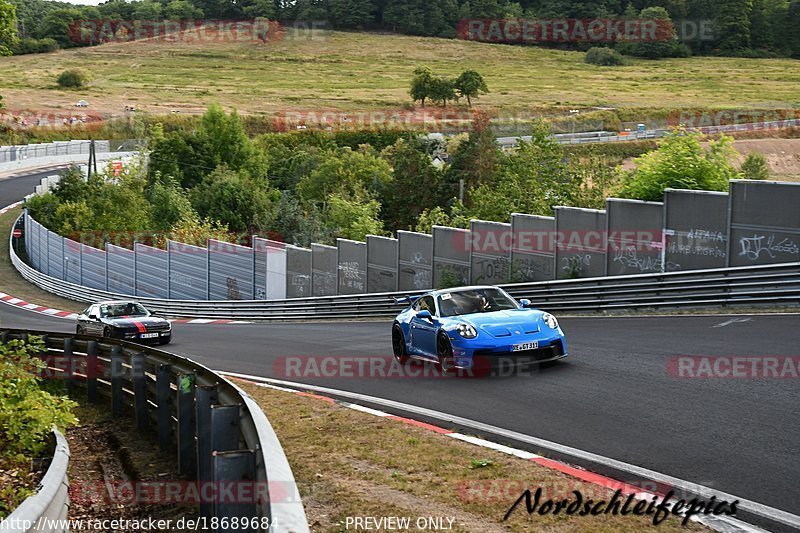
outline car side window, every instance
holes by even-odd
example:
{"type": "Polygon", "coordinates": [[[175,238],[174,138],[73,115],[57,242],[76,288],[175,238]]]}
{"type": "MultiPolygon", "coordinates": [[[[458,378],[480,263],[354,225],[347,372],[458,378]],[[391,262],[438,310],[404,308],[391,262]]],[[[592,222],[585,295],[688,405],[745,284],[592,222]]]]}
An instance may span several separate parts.
{"type": "Polygon", "coordinates": [[[432,315],[436,315],[435,309],[434,300],[432,296],[425,296],[419,300],[416,304],[414,309],[418,312],[424,310],[428,310],[432,315]]]}
{"type": "Polygon", "coordinates": [[[87,316],[93,316],[97,317],[99,316],[98,309],[96,305],[93,305],[88,308],[87,312],[87,316]]]}

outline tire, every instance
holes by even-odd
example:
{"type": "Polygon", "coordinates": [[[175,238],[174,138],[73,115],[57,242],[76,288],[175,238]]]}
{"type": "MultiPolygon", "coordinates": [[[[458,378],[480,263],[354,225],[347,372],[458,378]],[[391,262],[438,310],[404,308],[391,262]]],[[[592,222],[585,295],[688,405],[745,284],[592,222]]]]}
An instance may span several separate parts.
{"type": "Polygon", "coordinates": [[[103,331],[102,337],[107,338],[112,338],[112,333],[111,328],[107,327],[105,327],[103,331]]]}
{"type": "Polygon", "coordinates": [[[407,352],[405,340],[401,327],[397,324],[395,324],[392,329],[392,345],[394,358],[402,365],[406,364],[410,358],[407,352]]]}
{"type": "Polygon", "coordinates": [[[439,334],[437,337],[437,348],[438,366],[443,376],[451,376],[455,375],[457,370],[455,364],[452,348],[450,341],[445,334],[439,334]]]}
{"type": "Polygon", "coordinates": [[[84,335],[84,332],[82,327],[81,326],[77,326],[76,331],[76,335],[80,336],[84,335]]]}

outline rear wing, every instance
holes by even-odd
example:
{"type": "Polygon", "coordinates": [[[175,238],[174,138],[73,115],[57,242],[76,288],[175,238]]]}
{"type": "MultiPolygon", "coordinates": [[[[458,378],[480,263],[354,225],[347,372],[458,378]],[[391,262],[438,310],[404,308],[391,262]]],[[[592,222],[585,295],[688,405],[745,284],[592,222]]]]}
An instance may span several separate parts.
{"type": "Polygon", "coordinates": [[[393,298],[395,304],[400,305],[411,305],[417,301],[421,296],[413,296],[407,295],[403,297],[397,297],[393,298]]]}

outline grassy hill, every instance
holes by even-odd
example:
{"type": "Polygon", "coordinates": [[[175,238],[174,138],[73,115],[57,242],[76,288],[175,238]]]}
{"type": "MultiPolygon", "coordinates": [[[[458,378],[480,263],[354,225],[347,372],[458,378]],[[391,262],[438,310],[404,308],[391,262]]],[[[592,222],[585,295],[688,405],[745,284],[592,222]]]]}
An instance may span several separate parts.
{"type": "Polygon", "coordinates": [[[407,91],[412,69],[425,64],[442,74],[455,75],[468,67],[482,72],[492,92],[478,100],[479,107],[505,111],[594,106],[661,109],[668,108],[774,106],[787,107],[800,104],[800,62],[780,59],[696,58],[655,61],[633,60],[624,67],[598,67],[583,63],[584,53],[441,39],[358,33],[325,32],[312,39],[291,39],[269,44],[131,42],[0,59],[5,75],[0,78],[0,90],[8,109],[65,109],[82,97],[90,102],[92,111],[120,114],[128,103],[154,113],[203,111],[209,103],[218,102],[247,114],[272,113],[279,110],[366,110],[392,108],[411,105],[407,91]],[[54,80],[62,70],[79,66],[91,72],[95,79],[85,91],[58,90],[54,80]]]}

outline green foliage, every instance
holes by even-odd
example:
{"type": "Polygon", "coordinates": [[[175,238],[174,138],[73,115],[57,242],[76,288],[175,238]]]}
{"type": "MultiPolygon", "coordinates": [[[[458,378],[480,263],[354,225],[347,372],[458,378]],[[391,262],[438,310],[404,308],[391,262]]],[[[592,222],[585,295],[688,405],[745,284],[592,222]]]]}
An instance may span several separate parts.
{"type": "MultiPolygon", "coordinates": [[[[203,11],[187,0],[172,0],[165,6],[165,16],[171,20],[190,20],[201,19],[203,16],[203,11]]],[[[264,16],[252,12],[251,16],[264,16]]]]}
{"type": "Polygon", "coordinates": [[[76,405],[73,401],[46,391],[41,388],[41,378],[37,377],[37,373],[44,368],[44,363],[35,356],[45,351],[40,339],[33,338],[29,344],[15,339],[0,346],[0,451],[5,456],[35,456],[44,452],[48,446],[50,434],[54,425],[62,430],[78,422],[71,411],[76,405]]]}
{"type": "Polygon", "coordinates": [[[460,97],[467,97],[468,105],[471,106],[471,98],[477,98],[480,93],[488,93],[489,91],[487,84],[481,75],[476,71],[472,69],[468,69],[460,74],[458,78],[454,81],[454,86],[460,97]]]}
{"type": "Polygon", "coordinates": [[[73,88],[81,88],[88,84],[89,80],[89,75],[84,71],[80,69],[69,69],[64,71],[58,76],[57,81],[59,87],[72,89],[73,88]]]}
{"type": "Polygon", "coordinates": [[[563,274],[561,279],[575,279],[579,278],[583,270],[581,264],[580,259],[574,256],[567,258],[567,264],[562,267],[563,274]]]}
{"type": "Polygon", "coordinates": [[[463,283],[462,279],[460,278],[452,268],[447,267],[443,267],[439,274],[438,281],[436,289],[443,289],[455,287],[462,285],[463,283]]]}
{"type": "Polygon", "coordinates": [[[175,179],[168,176],[162,180],[156,181],[151,187],[148,194],[148,199],[151,205],[152,213],[152,229],[158,231],[167,231],[185,220],[189,220],[197,216],[185,190],[181,188],[175,179]]]}
{"type": "Polygon", "coordinates": [[[657,150],[644,155],[634,160],[636,168],[627,174],[621,193],[622,197],[653,201],[662,201],[664,188],[721,191],[728,190],[728,181],[740,176],[731,163],[737,154],[732,145],[733,138],[725,136],[716,141],[710,141],[708,150],[701,146],[701,135],[679,128],[661,141],[657,150]]]}
{"type": "Polygon", "coordinates": [[[624,59],[620,53],[613,49],[604,47],[591,47],[586,53],[585,58],[585,62],[591,64],[602,66],[618,66],[624,64],[624,59]]]}
{"type": "Polygon", "coordinates": [[[749,16],[753,6],[753,0],[716,0],[714,8],[715,12],[715,27],[716,45],[721,53],[735,55],[751,47],[750,21],[749,16]]]}
{"type": "Polygon", "coordinates": [[[618,49],[624,53],[631,55],[648,59],[656,59],[686,54],[684,48],[680,48],[675,29],[667,10],[662,7],[653,6],[642,9],[639,15],[639,19],[650,21],[655,20],[659,21],[659,38],[625,42],[618,44],[618,49]],[[668,31],[669,35],[660,35],[668,31]]]}
{"type": "Polygon", "coordinates": [[[55,40],[51,38],[38,39],[28,38],[24,38],[19,40],[19,41],[13,50],[14,55],[45,53],[56,51],[59,47],[55,40]]]}
{"type": "Polygon", "coordinates": [[[16,27],[16,6],[5,0],[0,0],[0,56],[4,56],[11,55],[12,51],[16,47],[18,39],[16,27]]]}
{"type": "Polygon", "coordinates": [[[415,225],[421,212],[436,206],[436,193],[439,189],[443,174],[433,164],[431,158],[418,141],[400,139],[393,146],[386,149],[383,154],[391,166],[394,178],[387,185],[382,196],[383,209],[382,214],[387,227],[394,229],[409,229],[415,225]]]}
{"type": "Polygon", "coordinates": [[[500,158],[494,182],[482,184],[471,192],[471,213],[477,218],[496,221],[507,221],[511,212],[516,212],[550,216],[554,205],[567,205],[570,197],[571,177],[560,146],[549,135],[549,131],[544,124],[539,123],[533,128],[531,142],[521,142],[516,151],[504,155],[500,158]]]}
{"type": "Polygon", "coordinates": [[[321,162],[311,173],[301,178],[297,187],[297,194],[303,201],[320,206],[325,203],[331,194],[340,193],[346,197],[357,198],[366,191],[370,194],[378,195],[382,192],[392,179],[391,169],[385,160],[372,153],[357,152],[347,148],[325,152],[321,162]]]}
{"type": "Polygon", "coordinates": [[[369,0],[328,0],[327,3],[328,12],[333,23],[336,27],[345,28],[356,28],[368,23],[372,20],[373,3],[369,0]]]}
{"type": "Polygon", "coordinates": [[[206,176],[202,180],[190,193],[192,204],[200,216],[227,225],[231,231],[242,232],[254,232],[268,227],[273,217],[273,202],[278,201],[278,195],[257,183],[245,174],[235,172],[223,166],[206,176]]]}
{"type": "Polygon", "coordinates": [[[431,233],[433,225],[447,226],[457,228],[468,228],[470,224],[470,217],[464,205],[457,201],[447,210],[440,206],[425,210],[420,214],[415,231],[423,233],[431,233]]]}
{"type": "Polygon", "coordinates": [[[379,219],[380,203],[374,199],[363,199],[367,195],[352,198],[341,192],[337,192],[328,197],[324,213],[324,219],[333,236],[349,239],[363,241],[368,234],[377,235],[383,234],[383,226],[379,219]]]}
{"type": "Polygon", "coordinates": [[[757,153],[749,153],[746,157],[741,166],[740,171],[744,179],[759,180],[767,180],[770,176],[769,166],[766,158],[763,154],[757,153]]]}
{"type": "Polygon", "coordinates": [[[435,77],[431,69],[427,67],[417,67],[413,73],[409,94],[414,102],[420,101],[423,108],[425,105],[425,100],[429,98],[433,90],[435,83],[435,77]]]}

